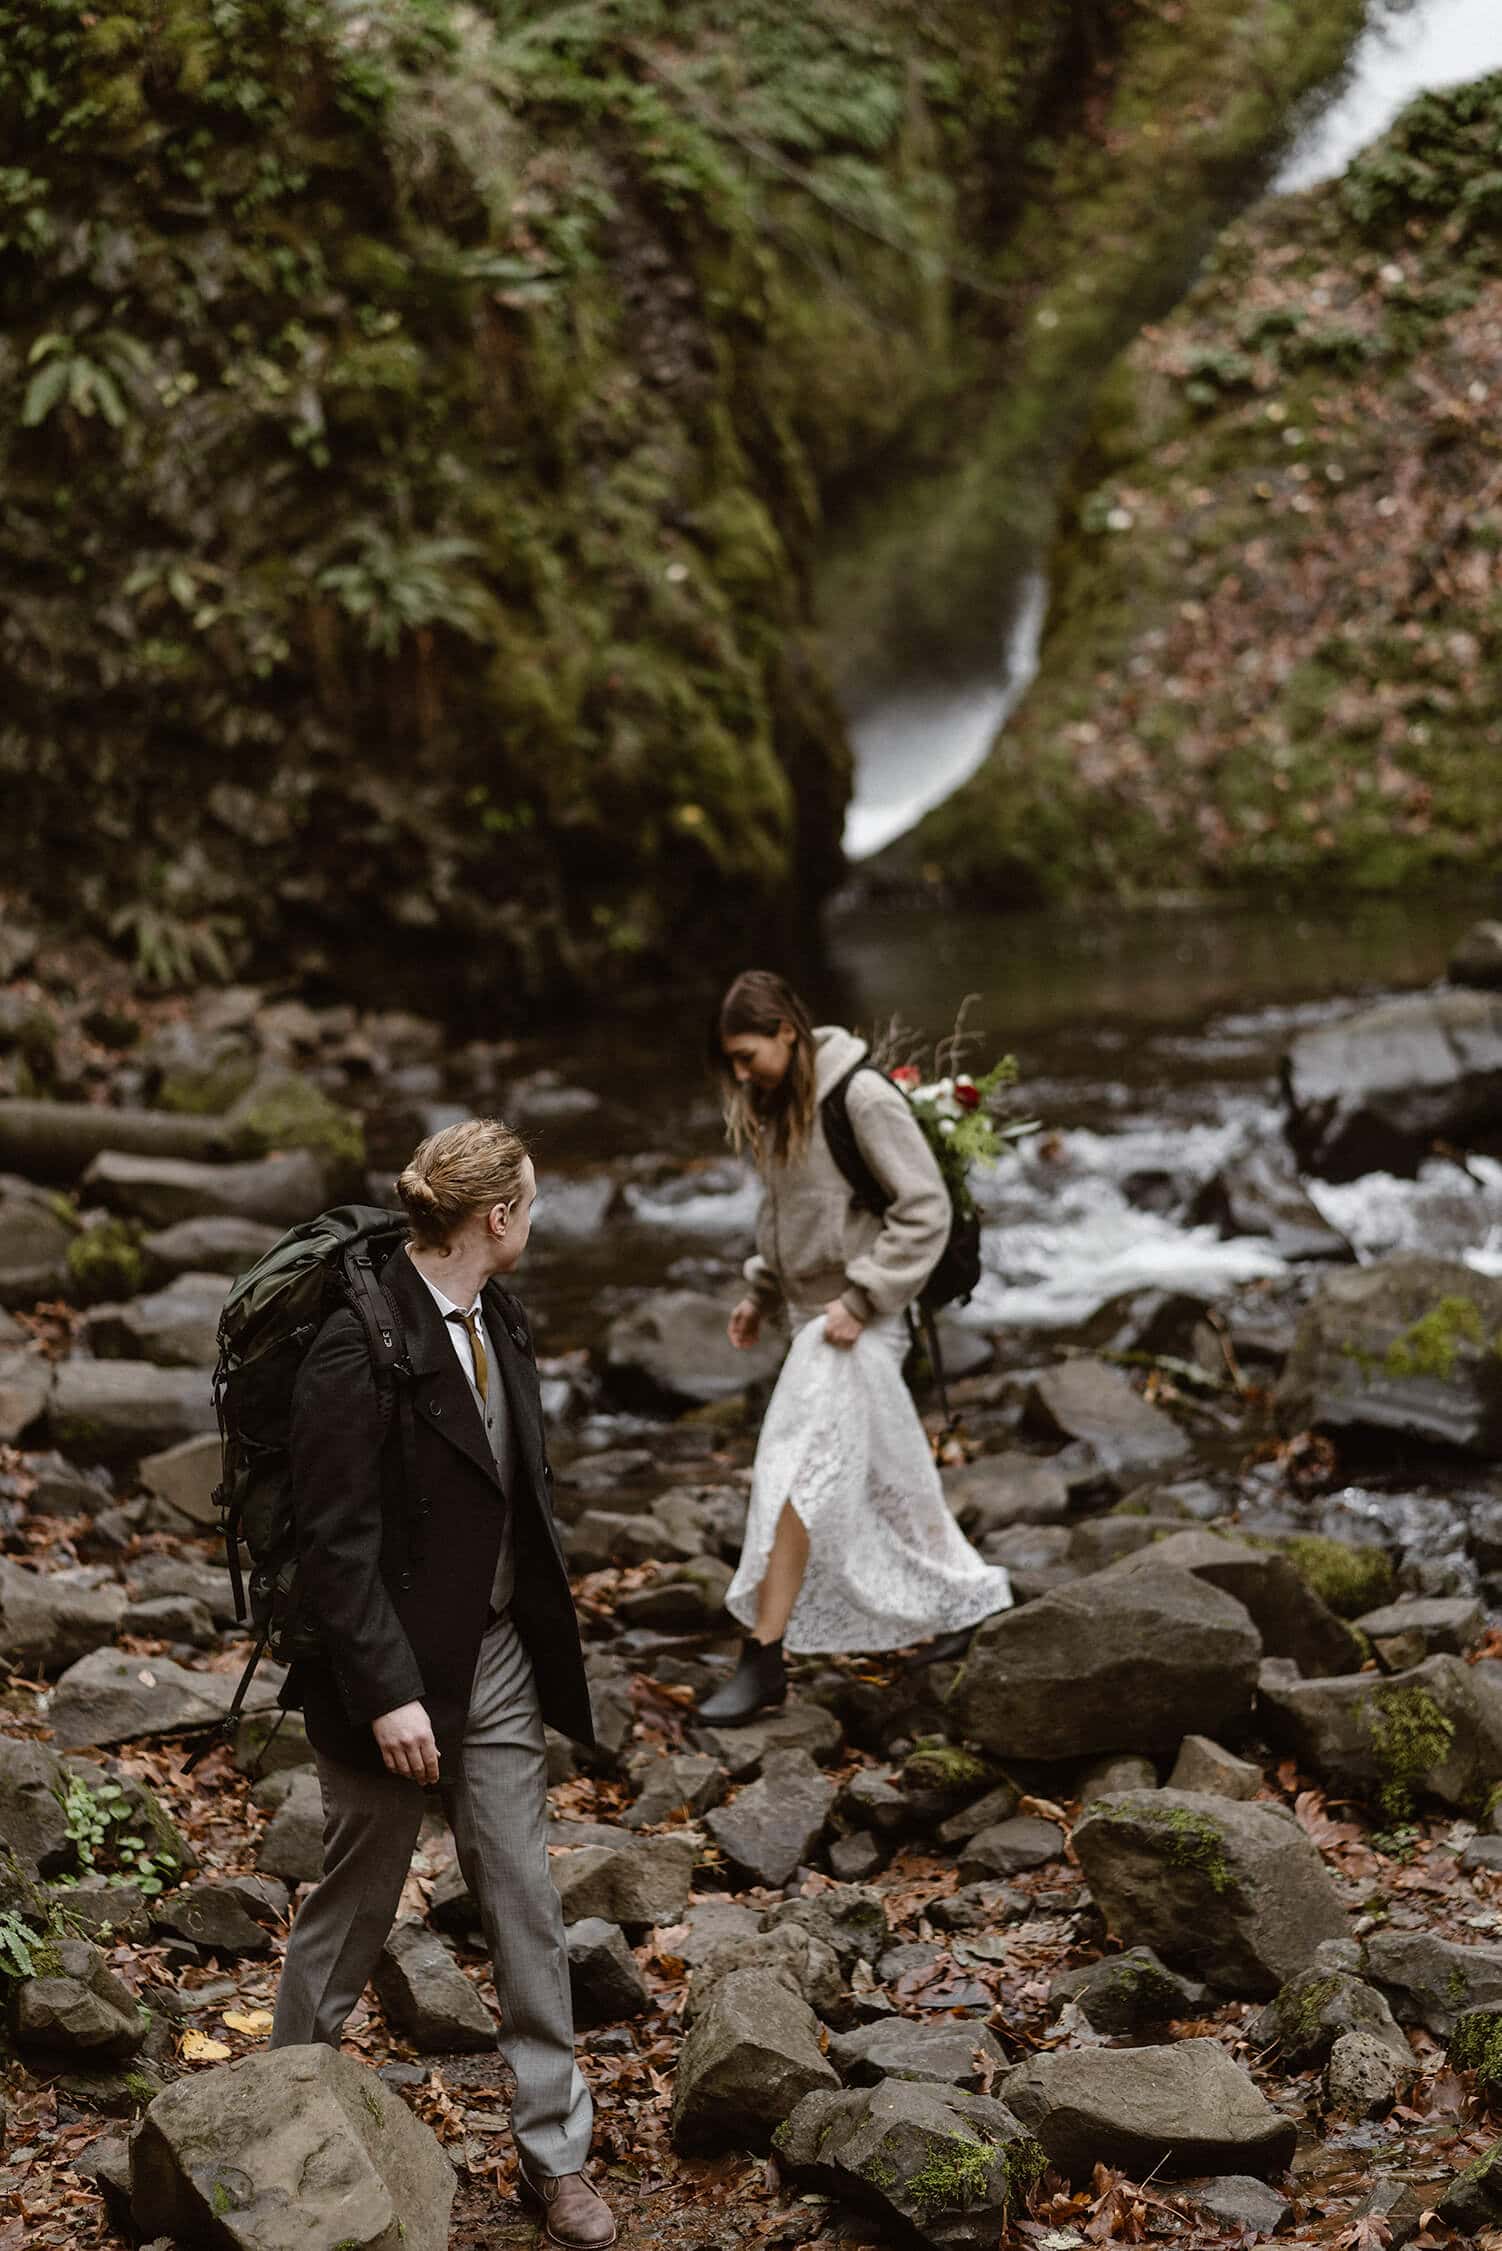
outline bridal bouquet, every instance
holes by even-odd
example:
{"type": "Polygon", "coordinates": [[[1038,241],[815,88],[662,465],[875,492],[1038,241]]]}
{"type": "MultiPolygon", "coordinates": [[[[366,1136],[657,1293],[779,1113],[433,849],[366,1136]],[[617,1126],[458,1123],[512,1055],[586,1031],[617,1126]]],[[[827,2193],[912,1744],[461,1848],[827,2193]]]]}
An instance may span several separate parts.
{"type": "Polygon", "coordinates": [[[1005,1119],[997,1098],[1018,1079],[1016,1060],[1011,1055],[1002,1058],[979,1078],[960,1071],[926,1080],[918,1064],[904,1063],[889,1068],[888,1076],[907,1096],[915,1116],[932,1149],[956,1209],[967,1214],[974,1209],[968,1178],[971,1166],[994,1167],[1008,1145],[1038,1130],[1035,1121],[1005,1119]]]}

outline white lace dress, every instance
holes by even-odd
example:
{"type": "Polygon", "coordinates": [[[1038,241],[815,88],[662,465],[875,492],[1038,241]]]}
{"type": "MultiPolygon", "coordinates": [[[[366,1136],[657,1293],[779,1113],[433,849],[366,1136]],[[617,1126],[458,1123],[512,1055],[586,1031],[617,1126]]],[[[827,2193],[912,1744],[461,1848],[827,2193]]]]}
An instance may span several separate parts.
{"type": "Polygon", "coordinates": [[[823,1315],[793,1314],[794,1338],[768,1407],[758,1443],[746,1535],[726,1607],[739,1622],[750,1627],[784,1503],[791,1502],[809,1536],[808,1566],[783,1639],[791,1654],[893,1649],[966,1627],[1012,1602],[1007,1572],[984,1562],[961,1533],[947,1505],[928,1439],[901,1373],[908,1335],[902,1315],[871,1321],[853,1348],[832,1347],[825,1339],[823,1315]]]}

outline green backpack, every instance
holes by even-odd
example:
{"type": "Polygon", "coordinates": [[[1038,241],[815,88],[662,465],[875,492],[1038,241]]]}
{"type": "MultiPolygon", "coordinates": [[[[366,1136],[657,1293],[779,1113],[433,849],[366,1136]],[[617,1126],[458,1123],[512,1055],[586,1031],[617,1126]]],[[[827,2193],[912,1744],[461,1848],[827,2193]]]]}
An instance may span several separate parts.
{"type": "Polygon", "coordinates": [[[302,1615],[291,1489],[290,1444],[294,1384],[302,1361],[327,1318],[343,1305],[354,1309],[365,1332],[385,1424],[397,1412],[408,1494],[415,1491],[415,1442],[406,1345],[395,1308],[377,1278],[386,1260],[407,1237],[403,1216],[378,1207],[344,1204],[294,1228],[235,1282],[220,1316],[214,1392],[222,1449],[221,1479],[214,1496],[220,1515],[238,1619],[251,1621],[256,1640],[224,1720],[186,1764],[189,1770],[215,1741],[230,1738],[262,1655],[287,1663],[320,1653],[317,1625],[302,1615]],[[241,1560],[242,1541],[250,1560],[248,1587],[241,1560]]]}

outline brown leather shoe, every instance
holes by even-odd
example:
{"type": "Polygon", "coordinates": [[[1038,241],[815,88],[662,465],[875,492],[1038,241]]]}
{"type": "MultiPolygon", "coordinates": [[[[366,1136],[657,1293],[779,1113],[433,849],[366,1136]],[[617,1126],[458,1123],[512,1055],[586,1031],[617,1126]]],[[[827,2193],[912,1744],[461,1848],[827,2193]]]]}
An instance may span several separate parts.
{"type": "Polygon", "coordinates": [[[544,2217],[546,2239],[566,2251],[605,2251],[617,2241],[617,2229],[608,2204],[590,2184],[582,2171],[559,2177],[543,2174],[534,2179],[523,2163],[519,2165],[519,2189],[523,2199],[538,2208],[544,2217]]]}

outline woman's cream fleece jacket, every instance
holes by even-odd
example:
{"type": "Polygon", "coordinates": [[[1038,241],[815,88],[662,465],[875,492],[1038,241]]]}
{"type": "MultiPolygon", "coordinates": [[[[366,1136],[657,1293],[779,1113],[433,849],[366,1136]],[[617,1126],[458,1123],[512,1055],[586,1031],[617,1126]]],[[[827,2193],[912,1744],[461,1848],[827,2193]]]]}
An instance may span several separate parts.
{"type": "MultiPolygon", "coordinates": [[[[900,1312],[917,1297],[947,1244],[951,1221],[951,1203],[938,1166],[903,1092],[876,1071],[863,1071],[851,1080],[847,1093],[848,1116],[861,1152],[892,1201],[881,1216],[859,1207],[831,1154],[818,1117],[803,1154],[768,1169],[754,1255],[743,1269],[756,1301],[768,1311],[784,1298],[797,1311],[815,1310],[839,1298],[855,1316],[866,1322],[900,1312]]],[[[867,1052],[863,1042],[841,1027],[819,1027],[815,1032],[817,1102],[822,1100],[867,1052]]]]}

